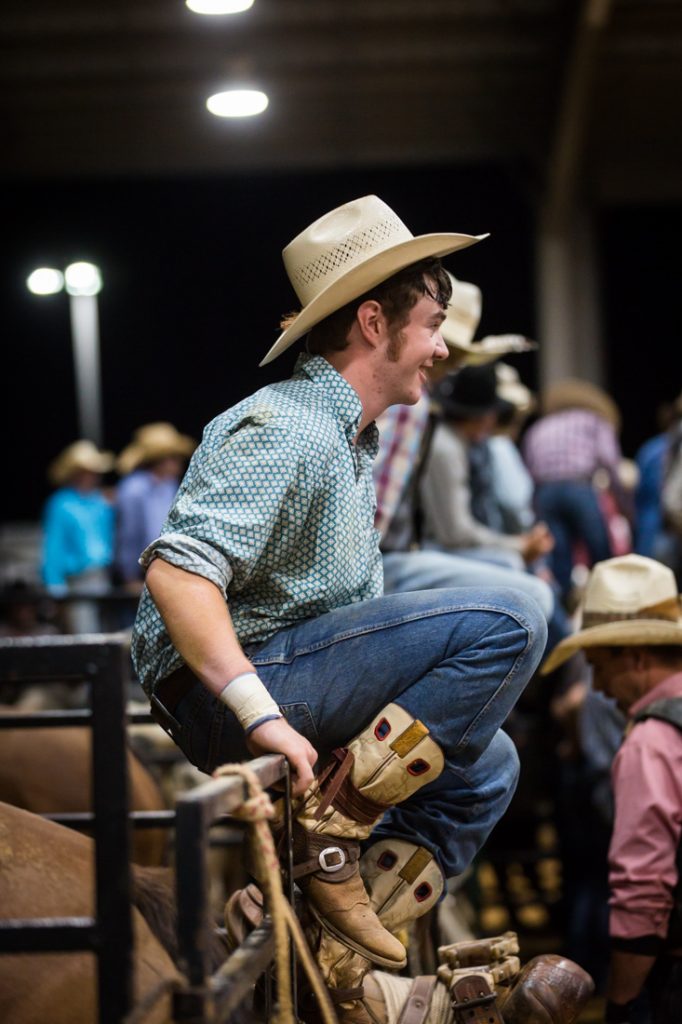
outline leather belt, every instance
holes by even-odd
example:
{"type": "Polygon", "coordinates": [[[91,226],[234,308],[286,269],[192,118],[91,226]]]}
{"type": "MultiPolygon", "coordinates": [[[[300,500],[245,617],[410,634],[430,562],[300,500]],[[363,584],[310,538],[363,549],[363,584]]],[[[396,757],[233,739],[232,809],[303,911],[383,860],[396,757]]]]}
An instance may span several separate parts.
{"type": "Polygon", "coordinates": [[[154,691],[154,695],[171,715],[182,699],[199,681],[187,666],[183,665],[168,676],[159,681],[154,691]]]}

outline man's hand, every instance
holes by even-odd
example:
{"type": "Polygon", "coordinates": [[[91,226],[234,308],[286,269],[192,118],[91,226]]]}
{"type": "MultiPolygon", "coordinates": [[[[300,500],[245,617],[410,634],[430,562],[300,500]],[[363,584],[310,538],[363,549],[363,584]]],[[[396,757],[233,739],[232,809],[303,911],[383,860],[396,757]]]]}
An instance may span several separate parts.
{"type": "Polygon", "coordinates": [[[249,751],[255,756],[271,753],[284,754],[289,762],[293,774],[292,789],[292,796],[302,796],[314,779],[313,767],[318,757],[317,752],[308,740],[291,727],[283,717],[265,722],[253,730],[246,741],[249,751]]]}
{"type": "Polygon", "coordinates": [[[521,549],[521,553],[524,560],[528,565],[537,559],[542,556],[549,553],[553,548],[555,543],[554,538],[544,522],[537,522],[528,532],[523,535],[523,541],[521,549]]]}

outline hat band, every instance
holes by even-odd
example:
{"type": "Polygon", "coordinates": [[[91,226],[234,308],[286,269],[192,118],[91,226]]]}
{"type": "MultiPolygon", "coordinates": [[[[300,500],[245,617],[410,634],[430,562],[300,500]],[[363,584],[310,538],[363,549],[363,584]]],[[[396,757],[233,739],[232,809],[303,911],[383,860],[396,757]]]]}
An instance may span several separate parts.
{"type": "Polygon", "coordinates": [[[581,628],[584,629],[599,625],[626,620],[651,620],[668,621],[676,623],[680,621],[680,606],[678,597],[673,597],[652,606],[631,612],[620,611],[614,612],[584,611],[581,628]]]}

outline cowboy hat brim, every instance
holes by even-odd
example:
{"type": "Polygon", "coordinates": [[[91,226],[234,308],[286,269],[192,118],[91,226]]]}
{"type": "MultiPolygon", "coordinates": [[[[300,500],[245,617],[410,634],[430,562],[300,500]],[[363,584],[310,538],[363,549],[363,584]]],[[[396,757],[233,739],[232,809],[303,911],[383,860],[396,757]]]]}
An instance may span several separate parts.
{"type": "Polygon", "coordinates": [[[134,442],[129,445],[119,454],[116,464],[117,472],[121,475],[126,475],[145,463],[157,461],[163,458],[172,456],[187,457],[191,456],[196,447],[196,442],[187,435],[178,435],[176,439],[164,445],[148,446],[134,442]]]}
{"type": "Polygon", "coordinates": [[[540,674],[544,676],[553,671],[579,650],[586,648],[608,646],[669,645],[682,645],[682,621],[678,623],[657,619],[641,619],[626,619],[598,625],[581,630],[561,641],[550,654],[540,668],[540,674]]]}
{"type": "Polygon", "coordinates": [[[513,334],[489,336],[479,341],[465,345],[445,340],[449,348],[463,355],[466,365],[474,366],[483,365],[493,361],[504,355],[529,351],[537,349],[537,344],[521,335],[513,334]]]}
{"type": "Polygon", "coordinates": [[[304,336],[317,324],[346,304],[410,265],[428,257],[438,258],[472,245],[486,238],[487,234],[476,236],[449,233],[418,236],[407,240],[379,253],[356,265],[345,274],[332,282],[311,300],[302,310],[291,325],[279,337],[258,365],[262,367],[276,358],[294,342],[304,336]]]}
{"type": "Polygon", "coordinates": [[[48,479],[54,486],[61,486],[67,482],[75,472],[84,471],[103,474],[113,470],[115,464],[115,457],[113,452],[102,452],[95,456],[85,458],[56,460],[48,469],[48,479]]]}

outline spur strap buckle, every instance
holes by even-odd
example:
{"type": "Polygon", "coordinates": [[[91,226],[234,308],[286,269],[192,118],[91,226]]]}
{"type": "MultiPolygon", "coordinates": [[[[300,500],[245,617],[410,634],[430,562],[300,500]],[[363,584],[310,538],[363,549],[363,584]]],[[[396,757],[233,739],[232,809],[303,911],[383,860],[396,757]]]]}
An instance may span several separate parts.
{"type": "Polygon", "coordinates": [[[329,873],[334,873],[339,871],[346,865],[347,859],[344,850],[338,846],[330,846],[321,851],[318,856],[318,862],[322,871],[329,873]],[[328,858],[333,856],[339,859],[329,862],[328,858]]]}

